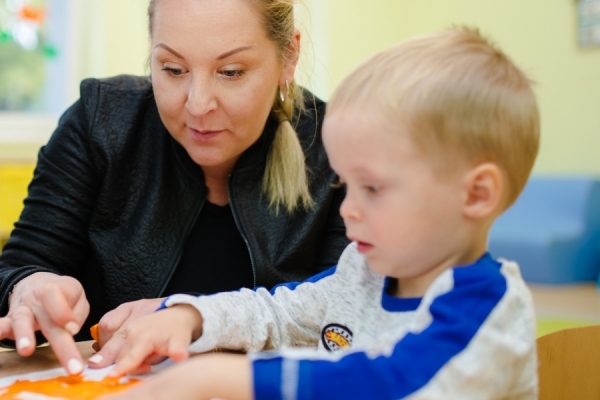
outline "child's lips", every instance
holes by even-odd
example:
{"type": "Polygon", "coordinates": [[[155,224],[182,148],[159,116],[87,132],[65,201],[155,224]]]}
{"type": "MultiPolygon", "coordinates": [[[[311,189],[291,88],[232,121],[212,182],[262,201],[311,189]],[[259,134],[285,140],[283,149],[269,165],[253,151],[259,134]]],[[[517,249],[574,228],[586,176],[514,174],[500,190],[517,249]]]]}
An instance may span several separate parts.
{"type": "Polygon", "coordinates": [[[357,251],[358,249],[359,253],[364,254],[371,250],[374,246],[370,244],[365,242],[357,241],[357,251]]]}

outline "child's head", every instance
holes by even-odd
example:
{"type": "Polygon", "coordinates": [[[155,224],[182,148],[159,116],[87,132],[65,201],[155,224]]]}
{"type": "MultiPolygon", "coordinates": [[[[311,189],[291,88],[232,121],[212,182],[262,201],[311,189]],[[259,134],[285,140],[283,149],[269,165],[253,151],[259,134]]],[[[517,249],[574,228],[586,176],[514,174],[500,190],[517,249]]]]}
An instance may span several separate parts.
{"type": "Polygon", "coordinates": [[[530,79],[500,51],[483,38],[476,30],[450,29],[405,41],[380,53],[363,63],[341,82],[329,103],[324,128],[324,140],[333,168],[348,185],[348,193],[342,211],[350,238],[366,244],[362,247],[376,271],[378,257],[393,257],[381,265],[382,269],[392,268],[388,263],[396,259],[405,269],[412,265],[467,262],[485,248],[487,232],[494,218],[513,202],[524,187],[536,157],[539,144],[539,115],[530,79]],[[377,254],[376,247],[389,247],[391,255],[377,254]]]}

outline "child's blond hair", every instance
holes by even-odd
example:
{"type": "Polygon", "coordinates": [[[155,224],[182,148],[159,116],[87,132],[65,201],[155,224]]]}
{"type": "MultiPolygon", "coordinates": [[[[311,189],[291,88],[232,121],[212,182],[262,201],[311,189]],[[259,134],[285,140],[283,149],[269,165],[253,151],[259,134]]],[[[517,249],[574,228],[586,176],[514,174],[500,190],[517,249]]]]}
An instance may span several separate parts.
{"type": "Polygon", "coordinates": [[[332,112],[341,107],[353,106],[380,112],[387,122],[408,127],[417,145],[425,151],[435,155],[446,171],[455,157],[466,158],[469,163],[493,162],[500,167],[505,177],[505,208],[513,203],[525,185],[534,163],[539,147],[539,114],[531,80],[507,56],[483,37],[477,29],[453,28],[407,40],[376,55],[361,64],[342,81],[329,103],[327,112],[332,112]]]}

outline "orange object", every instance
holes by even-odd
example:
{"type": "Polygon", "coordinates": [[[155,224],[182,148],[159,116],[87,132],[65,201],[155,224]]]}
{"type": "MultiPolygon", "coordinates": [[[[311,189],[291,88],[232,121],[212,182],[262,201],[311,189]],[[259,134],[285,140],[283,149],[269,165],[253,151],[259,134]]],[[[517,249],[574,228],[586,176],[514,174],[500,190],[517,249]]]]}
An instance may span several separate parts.
{"type": "Polygon", "coordinates": [[[90,328],[90,333],[93,340],[98,341],[99,339],[99,326],[97,323],[90,328]]]}
{"type": "Polygon", "coordinates": [[[73,375],[35,381],[23,380],[17,380],[12,385],[0,389],[0,400],[14,400],[23,398],[18,394],[25,392],[49,396],[53,398],[62,398],[74,400],[80,400],[95,399],[100,396],[117,393],[141,382],[139,379],[130,379],[125,382],[120,382],[120,378],[105,378],[100,381],[85,381],[83,375],[73,375]]]}

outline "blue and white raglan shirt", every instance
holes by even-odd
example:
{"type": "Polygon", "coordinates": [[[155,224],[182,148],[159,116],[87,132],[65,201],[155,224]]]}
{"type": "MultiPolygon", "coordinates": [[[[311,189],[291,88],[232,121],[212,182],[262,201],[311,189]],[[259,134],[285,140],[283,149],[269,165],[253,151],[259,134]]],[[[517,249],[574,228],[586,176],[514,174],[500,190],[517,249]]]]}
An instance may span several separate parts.
{"type": "Polygon", "coordinates": [[[166,306],[185,303],[195,306],[203,316],[203,334],[188,350],[194,352],[205,352],[217,347],[247,351],[252,361],[255,399],[461,399],[537,399],[537,368],[534,306],[515,262],[496,261],[487,254],[473,264],[447,270],[438,276],[422,298],[407,299],[389,296],[385,291],[391,279],[372,272],[353,242],[344,251],[337,266],[304,282],[277,286],[270,292],[263,288],[205,296],[173,295],[164,302],[166,306]]]}

